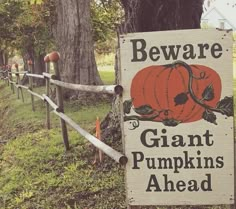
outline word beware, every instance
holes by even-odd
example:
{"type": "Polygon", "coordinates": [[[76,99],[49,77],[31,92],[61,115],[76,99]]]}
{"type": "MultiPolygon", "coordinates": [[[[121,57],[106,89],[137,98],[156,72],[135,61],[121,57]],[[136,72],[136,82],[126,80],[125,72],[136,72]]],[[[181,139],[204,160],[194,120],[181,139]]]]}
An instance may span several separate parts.
{"type": "Polygon", "coordinates": [[[162,56],[166,60],[174,60],[181,59],[180,55],[181,55],[183,60],[196,59],[206,59],[207,57],[207,53],[210,53],[211,56],[216,59],[220,58],[222,55],[223,48],[222,47],[219,43],[212,43],[214,44],[210,45],[207,43],[200,43],[195,46],[193,44],[177,45],[169,45],[155,46],[151,46],[149,50],[147,50],[147,44],[145,40],[143,39],[132,39],[134,40],[130,40],[132,44],[133,54],[133,58],[132,56],[131,62],[142,62],[146,61],[148,57],[153,61],[158,61],[162,56]]]}

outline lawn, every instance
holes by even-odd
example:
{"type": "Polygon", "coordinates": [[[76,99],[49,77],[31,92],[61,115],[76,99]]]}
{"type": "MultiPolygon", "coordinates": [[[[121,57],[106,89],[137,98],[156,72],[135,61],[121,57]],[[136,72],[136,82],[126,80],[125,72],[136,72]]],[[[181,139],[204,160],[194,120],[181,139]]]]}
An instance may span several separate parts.
{"type": "MultiPolygon", "coordinates": [[[[45,105],[42,101],[35,99],[36,112],[32,112],[31,109],[30,97],[24,91],[25,99],[24,103],[14,95],[4,81],[0,81],[0,141],[5,142],[11,140],[6,145],[0,144],[0,209],[14,209],[18,208],[23,209],[63,209],[80,209],[89,208],[98,209],[125,208],[124,175],[124,170],[115,162],[105,155],[103,164],[93,165],[94,155],[94,148],[90,143],[69,127],[69,140],[71,148],[69,151],[65,152],[60,129],[60,120],[51,112],[52,128],[50,131],[44,129],[45,125],[45,105]]],[[[86,130],[94,134],[95,121],[97,116],[103,119],[109,111],[111,107],[110,103],[106,101],[87,106],[82,106],[73,101],[69,102],[65,102],[65,112],[86,130]]],[[[114,75],[110,72],[102,72],[101,76],[105,83],[113,83],[114,75]]],[[[40,93],[44,92],[44,88],[37,88],[36,91],[40,93]]],[[[112,144],[112,139],[106,139],[107,143],[112,144]]],[[[115,149],[119,148],[116,141],[115,149]]]]}
{"type": "Polygon", "coordinates": [[[99,71],[102,81],[103,79],[104,84],[109,85],[114,84],[115,80],[115,71],[113,70],[110,70],[106,71],[99,71]]]}

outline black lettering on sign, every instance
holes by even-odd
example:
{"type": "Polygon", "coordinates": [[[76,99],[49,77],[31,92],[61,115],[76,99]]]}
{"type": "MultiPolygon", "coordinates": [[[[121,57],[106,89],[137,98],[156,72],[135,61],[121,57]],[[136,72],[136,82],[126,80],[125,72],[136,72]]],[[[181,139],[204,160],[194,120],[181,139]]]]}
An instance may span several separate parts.
{"type": "Polygon", "coordinates": [[[218,43],[212,43],[214,44],[210,45],[207,43],[199,43],[195,45],[188,43],[190,44],[180,45],[171,45],[151,46],[147,46],[146,40],[142,39],[132,39],[130,41],[132,45],[132,53],[133,51],[131,62],[143,62],[147,60],[148,58],[152,61],[157,61],[161,58],[164,58],[166,60],[187,60],[191,59],[192,60],[196,59],[196,56],[199,59],[206,59],[207,55],[217,59],[221,57],[223,53],[223,47],[218,43]]]}
{"type": "Polygon", "coordinates": [[[163,176],[157,177],[156,175],[152,174],[149,179],[146,190],[146,192],[182,192],[186,191],[193,192],[200,192],[198,191],[207,192],[212,191],[212,187],[211,174],[205,174],[206,179],[194,180],[196,179],[191,179],[187,181],[185,179],[176,181],[175,181],[169,178],[172,178],[166,174],[161,175],[163,176]]]}

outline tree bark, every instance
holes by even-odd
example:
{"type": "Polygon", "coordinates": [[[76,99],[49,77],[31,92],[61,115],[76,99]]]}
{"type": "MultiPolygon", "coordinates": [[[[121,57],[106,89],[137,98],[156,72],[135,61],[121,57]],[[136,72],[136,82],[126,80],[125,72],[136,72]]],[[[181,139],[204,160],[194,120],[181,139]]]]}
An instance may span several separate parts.
{"type": "Polygon", "coordinates": [[[203,9],[202,7],[204,0],[150,0],[143,1],[141,0],[121,0],[125,13],[125,21],[121,27],[121,33],[140,32],[159,31],[168,30],[189,29],[193,29],[200,28],[200,21],[203,9]]]}
{"type": "Polygon", "coordinates": [[[57,15],[56,19],[57,21],[54,33],[56,40],[57,46],[61,56],[60,63],[61,79],[66,82],[93,85],[102,84],[97,68],[95,60],[93,42],[92,35],[92,31],[90,19],[90,0],[56,0],[56,11],[57,15]]]}
{"type": "MultiPolygon", "coordinates": [[[[41,54],[40,52],[38,55],[37,53],[34,57],[34,73],[37,74],[43,74],[41,73],[45,72],[45,65],[44,58],[46,54],[46,53],[41,54]]],[[[40,86],[45,85],[45,80],[43,79],[34,79],[34,82],[36,86],[40,86]]]]}
{"type": "MultiPolygon", "coordinates": [[[[30,39],[25,47],[25,54],[23,54],[24,68],[26,70],[28,70],[28,63],[27,65],[28,60],[32,60],[33,64],[32,69],[32,73],[37,74],[43,74],[41,73],[45,72],[45,65],[44,58],[46,54],[45,52],[36,52],[32,39],[31,41],[30,39]]],[[[33,82],[35,86],[41,86],[45,84],[45,82],[43,79],[33,78],[33,82]]],[[[25,75],[22,79],[22,83],[23,85],[27,83],[28,83],[28,77],[26,76],[25,75]]]]}
{"type": "Polygon", "coordinates": [[[2,50],[0,50],[0,66],[3,66],[4,64],[4,54],[2,50]]]}
{"type": "Polygon", "coordinates": [[[4,50],[0,50],[0,66],[7,65],[8,63],[8,53],[4,50]]]}

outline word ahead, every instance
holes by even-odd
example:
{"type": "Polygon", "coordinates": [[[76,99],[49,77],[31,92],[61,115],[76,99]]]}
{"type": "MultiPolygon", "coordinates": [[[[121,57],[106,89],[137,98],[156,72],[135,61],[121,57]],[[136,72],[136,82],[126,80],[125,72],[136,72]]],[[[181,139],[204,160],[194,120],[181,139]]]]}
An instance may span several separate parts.
{"type": "Polygon", "coordinates": [[[164,185],[163,189],[158,182],[157,176],[153,174],[150,177],[150,178],[146,192],[153,192],[151,191],[158,192],[173,192],[177,191],[182,192],[186,191],[186,190],[190,192],[196,192],[200,190],[205,192],[208,191],[212,191],[211,179],[211,175],[210,174],[206,174],[207,179],[200,182],[199,182],[195,180],[190,180],[186,182],[182,180],[180,180],[176,182],[173,181],[168,179],[168,175],[164,174],[163,177],[162,181],[164,181],[164,185]]]}
{"type": "Polygon", "coordinates": [[[201,43],[197,44],[197,47],[191,44],[180,45],[180,44],[176,45],[172,45],[156,46],[151,46],[149,50],[147,51],[146,47],[147,47],[146,41],[143,39],[134,39],[129,41],[132,43],[133,55],[133,59],[132,57],[131,62],[142,62],[147,60],[148,56],[153,61],[157,61],[163,56],[165,60],[174,60],[181,59],[181,58],[185,60],[194,59],[205,59],[207,58],[206,53],[209,51],[212,57],[216,59],[221,57],[222,55],[223,48],[222,47],[219,43],[214,43],[211,45],[207,43],[201,43]]]}

